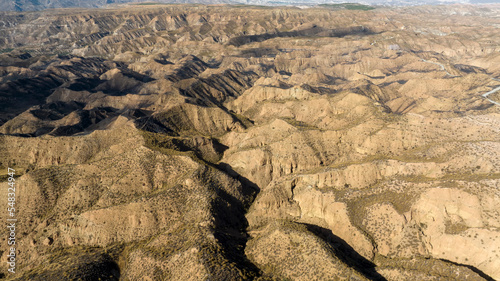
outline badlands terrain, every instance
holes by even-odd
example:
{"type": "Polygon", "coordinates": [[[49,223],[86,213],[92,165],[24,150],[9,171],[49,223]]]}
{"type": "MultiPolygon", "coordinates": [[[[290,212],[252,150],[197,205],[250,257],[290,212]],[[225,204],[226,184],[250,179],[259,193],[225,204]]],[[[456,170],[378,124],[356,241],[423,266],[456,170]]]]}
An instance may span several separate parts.
{"type": "Polygon", "coordinates": [[[4,12],[0,17],[0,219],[7,221],[8,168],[16,169],[16,274],[8,272],[8,229],[2,226],[0,276],[6,280],[466,280],[500,280],[500,91],[500,36],[500,6],[445,6],[377,9],[368,11],[332,10],[328,7],[306,9],[238,6],[168,5],[133,5],[101,10],[70,9],[20,13],[4,12]]]}

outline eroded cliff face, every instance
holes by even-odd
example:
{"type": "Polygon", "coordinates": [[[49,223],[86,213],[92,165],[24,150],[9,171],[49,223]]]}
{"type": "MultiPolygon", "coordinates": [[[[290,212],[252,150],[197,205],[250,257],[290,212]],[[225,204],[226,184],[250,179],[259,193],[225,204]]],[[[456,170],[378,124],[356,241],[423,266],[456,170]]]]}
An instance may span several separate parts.
{"type": "MultiPolygon", "coordinates": [[[[17,200],[17,274],[7,274],[7,235],[2,235],[2,271],[8,280],[179,280],[500,280],[500,114],[495,92],[486,98],[481,95],[499,87],[498,37],[493,36],[499,23],[497,8],[447,7],[375,10],[368,12],[161,5],[134,9],[59,11],[5,15],[0,44],[5,53],[0,55],[0,198],[7,198],[7,167],[16,168],[17,200]]],[[[7,209],[7,200],[0,200],[0,209],[7,209]]]]}

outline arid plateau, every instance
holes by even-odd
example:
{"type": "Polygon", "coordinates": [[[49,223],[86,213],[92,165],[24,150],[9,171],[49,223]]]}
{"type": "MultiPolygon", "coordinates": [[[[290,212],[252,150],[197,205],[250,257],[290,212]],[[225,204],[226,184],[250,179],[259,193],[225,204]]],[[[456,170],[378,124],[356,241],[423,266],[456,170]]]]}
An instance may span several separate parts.
{"type": "Polygon", "coordinates": [[[9,228],[2,226],[0,276],[7,280],[371,280],[500,280],[500,5],[451,5],[349,10],[325,6],[305,9],[235,5],[124,5],[103,9],[60,9],[31,12],[0,12],[0,216],[3,224],[9,217],[9,189],[15,181],[15,273],[9,272],[9,228]]]}

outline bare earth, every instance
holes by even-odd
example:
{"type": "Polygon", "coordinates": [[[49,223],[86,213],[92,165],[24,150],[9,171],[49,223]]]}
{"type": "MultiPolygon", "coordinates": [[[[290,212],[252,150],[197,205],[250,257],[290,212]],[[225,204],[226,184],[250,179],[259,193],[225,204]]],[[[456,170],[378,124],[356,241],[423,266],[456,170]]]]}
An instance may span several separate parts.
{"type": "Polygon", "coordinates": [[[448,6],[375,9],[370,11],[189,5],[138,5],[99,10],[69,9],[24,13],[1,13],[0,35],[0,219],[7,220],[7,167],[16,168],[17,191],[16,274],[7,273],[7,228],[2,228],[0,273],[8,280],[230,280],[500,280],[500,119],[499,92],[481,96],[500,85],[500,39],[500,6],[448,6]]]}

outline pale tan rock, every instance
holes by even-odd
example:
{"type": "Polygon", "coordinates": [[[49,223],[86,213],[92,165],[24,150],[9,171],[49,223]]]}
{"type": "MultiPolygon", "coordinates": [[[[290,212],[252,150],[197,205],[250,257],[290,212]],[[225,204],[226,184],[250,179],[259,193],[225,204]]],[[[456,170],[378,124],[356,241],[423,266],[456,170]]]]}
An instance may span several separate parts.
{"type": "Polygon", "coordinates": [[[491,230],[483,228],[484,226],[481,207],[478,197],[456,189],[444,188],[432,189],[423,194],[421,198],[414,207],[414,220],[423,225],[422,230],[426,238],[424,241],[430,253],[434,256],[460,263],[471,263],[494,278],[498,278],[498,260],[495,254],[499,251],[500,245],[497,240],[500,236],[499,230],[491,230]],[[457,224],[462,226],[457,229],[457,224]]]}
{"type": "MultiPolygon", "coordinates": [[[[474,280],[499,279],[498,265],[500,216],[500,116],[497,105],[498,91],[488,100],[481,95],[498,87],[499,68],[498,8],[490,5],[479,7],[468,5],[386,8],[367,11],[333,10],[329,7],[302,9],[287,7],[188,6],[156,4],[118,6],[99,10],[67,9],[2,15],[0,47],[0,198],[8,198],[7,167],[16,167],[18,220],[19,273],[12,280],[102,279],[147,280],[319,280],[336,279],[377,280],[474,280]],[[49,55],[63,51],[73,55],[49,55]]],[[[7,273],[7,243],[1,243],[0,275],[7,273]]],[[[0,210],[6,210],[8,201],[1,199],[0,210]]]]}

